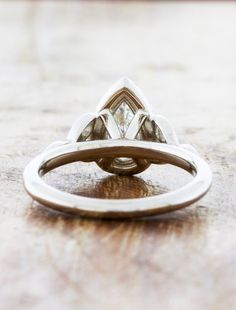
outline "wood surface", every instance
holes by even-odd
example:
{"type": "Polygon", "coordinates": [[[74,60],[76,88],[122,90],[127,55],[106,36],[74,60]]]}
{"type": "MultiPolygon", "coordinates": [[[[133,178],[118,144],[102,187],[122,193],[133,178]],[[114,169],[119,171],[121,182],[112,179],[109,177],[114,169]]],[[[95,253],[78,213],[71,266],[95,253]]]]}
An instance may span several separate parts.
{"type": "MultiPolygon", "coordinates": [[[[60,1],[0,1],[0,126],[1,138],[0,183],[1,187],[0,232],[0,310],[39,309],[118,309],[211,310],[236,309],[236,121],[236,2],[178,2],[60,1]],[[22,183],[22,173],[26,164],[52,141],[64,139],[72,123],[83,112],[93,112],[100,97],[122,75],[130,76],[145,93],[156,112],[165,116],[172,122],[182,142],[193,144],[210,164],[214,176],[213,185],[208,195],[199,202],[188,208],[162,216],[134,221],[108,221],[84,219],[54,212],[34,203],[24,191],[22,183]]],[[[160,193],[176,188],[188,180],[186,174],[173,167],[152,167],[144,173],[132,178],[108,175],[93,164],[77,163],[51,173],[47,180],[59,188],[87,196],[112,198],[129,197],[141,197],[160,193]]]]}

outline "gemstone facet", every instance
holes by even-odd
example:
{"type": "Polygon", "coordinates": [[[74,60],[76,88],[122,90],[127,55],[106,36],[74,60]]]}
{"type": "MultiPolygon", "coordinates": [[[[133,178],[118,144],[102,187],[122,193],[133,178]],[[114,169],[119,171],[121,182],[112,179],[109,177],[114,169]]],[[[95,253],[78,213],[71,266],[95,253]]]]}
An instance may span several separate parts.
{"type": "Polygon", "coordinates": [[[114,113],[114,118],[120,131],[122,136],[124,136],[134,116],[134,113],[130,107],[124,99],[118,106],[114,113]]]}

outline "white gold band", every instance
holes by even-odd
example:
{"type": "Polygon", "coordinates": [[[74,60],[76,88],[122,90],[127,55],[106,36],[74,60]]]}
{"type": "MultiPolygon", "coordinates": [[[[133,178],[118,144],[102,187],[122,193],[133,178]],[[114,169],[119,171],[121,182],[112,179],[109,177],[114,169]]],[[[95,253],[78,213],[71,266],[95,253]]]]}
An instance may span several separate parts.
{"type": "Polygon", "coordinates": [[[29,163],[24,172],[24,184],[27,191],[35,200],[57,210],[86,216],[99,217],[114,218],[146,216],[168,212],[184,207],[196,201],[204,195],[210,187],[212,175],[208,164],[195,153],[187,150],[180,146],[176,146],[158,143],[133,140],[118,140],[107,140],[70,143],[48,149],[29,163]],[[195,176],[192,181],[178,190],[152,197],[132,199],[105,199],[89,198],[66,193],[50,186],[42,179],[42,175],[55,168],[65,164],[77,161],[82,161],[95,160],[101,157],[105,158],[115,155],[117,157],[132,157],[134,153],[136,158],[143,158],[147,159],[152,163],[169,163],[184,169],[195,176]]]}

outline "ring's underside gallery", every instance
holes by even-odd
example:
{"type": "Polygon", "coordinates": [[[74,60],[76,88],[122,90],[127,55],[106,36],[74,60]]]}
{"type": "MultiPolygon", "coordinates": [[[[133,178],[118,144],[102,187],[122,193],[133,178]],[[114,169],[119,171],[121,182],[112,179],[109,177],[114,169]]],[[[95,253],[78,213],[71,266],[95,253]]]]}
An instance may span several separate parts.
{"type": "Polygon", "coordinates": [[[86,216],[111,218],[122,217],[146,216],[168,212],[187,206],[201,198],[209,189],[212,177],[210,169],[206,162],[200,157],[191,145],[179,144],[176,134],[166,119],[159,115],[153,115],[147,101],[135,84],[127,78],[123,78],[115,84],[102,99],[95,114],[87,114],[81,117],[72,127],[65,141],[58,141],[49,146],[44,152],[31,161],[24,171],[24,184],[27,191],[35,200],[47,206],[57,210],[86,216]],[[190,182],[177,190],[156,196],[132,199],[101,199],[84,197],[63,192],[47,184],[41,177],[46,173],[60,166],[77,161],[96,162],[99,167],[110,173],[125,175],[137,174],[145,170],[152,164],[171,164],[186,170],[194,176],[190,182]]]}

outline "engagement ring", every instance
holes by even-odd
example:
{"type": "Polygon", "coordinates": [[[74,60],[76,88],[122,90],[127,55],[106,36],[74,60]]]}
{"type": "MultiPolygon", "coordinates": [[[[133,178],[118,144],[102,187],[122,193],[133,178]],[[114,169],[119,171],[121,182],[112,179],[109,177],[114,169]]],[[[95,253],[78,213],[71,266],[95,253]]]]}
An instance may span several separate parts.
{"type": "Polygon", "coordinates": [[[173,211],[188,206],[201,198],[208,190],[211,184],[212,176],[211,171],[207,163],[202,159],[191,145],[180,144],[171,124],[162,116],[153,114],[146,99],[134,83],[127,78],[122,78],[105,95],[98,106],[96,113],[83,115],[72,127],[65,141],[54,142],[42,153],[31,161],[25,169],[24,174],[24,181],[25,189],[33,199],[49,207],[60,211],[92,217],[111,218],[118,218],[148,216],[173,211]],[[143,172],[152,164],[170,164],[181,168],[192,174],[193,178],[190,182],[177,190],[151,197],[126,199],[104,199],[84,197],[61,191],[47,184],[42,177],[48,172],[60,166],[79,161],[89,162],[94,161],[102,169],[107,172],[122,175],[131,175],[143,172]]]}

